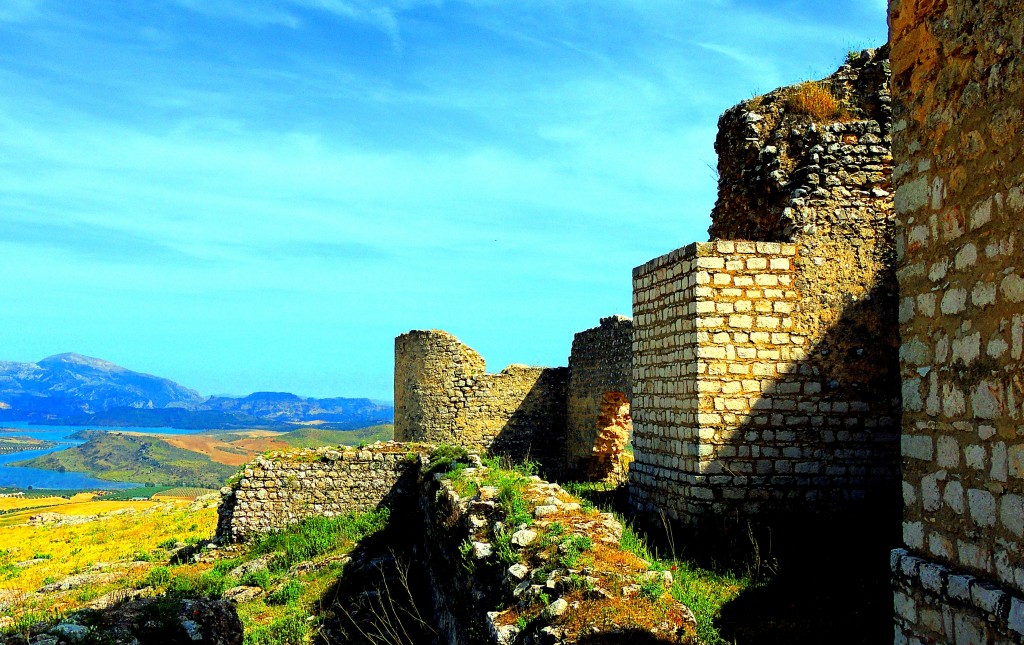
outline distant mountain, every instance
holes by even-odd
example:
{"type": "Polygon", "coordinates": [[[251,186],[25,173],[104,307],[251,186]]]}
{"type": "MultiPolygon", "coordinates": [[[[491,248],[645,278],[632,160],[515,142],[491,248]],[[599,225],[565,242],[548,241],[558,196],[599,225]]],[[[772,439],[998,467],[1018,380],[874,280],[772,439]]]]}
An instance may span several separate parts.
{"type": "Polygon", "coordinates": [[[3,420],[46,420],[86,414],[93,414],[123,407],[138,409],[156,409],[171,406],[186,406],[200,404],[203,399],[198,392],[181,386],[167,379],[132,371],[110,362],[71,353],[51,356],[34,363],[0,362],[0,416],[3,420]]]}
{"type": "Polygon", "coordinates": [[[216,396],[205,399],[197,392],[166,379],[132,371],[104,360],[73,354],[59,354],[34,363],[0,362],[0,421],[27,421],[76,425],[96,425],[122,427],[171,427],[187,429],[243,428],[248,427],[294,428],[296,424],[315,424],[322,428],[351,429],[393,422],[392,404],[361,398],[303,398],[290,393],[260,392],[243,397],[216,396]]]}
{"type": "Polygon", "coordinates": [[[289,393],[275,392],[257,392],[241,398],[211,397],[197,407],[201,410],[216,411],[233,414],[238,413],[250,417],[283,423],[306,423],[312,421],[322,421],[333,425],[357,422],[366,425],[389,423],[393,420],[393,407],[389,404],[382,404],[363,398],[328,398],[324,399],[304,398],[289,393]]]}

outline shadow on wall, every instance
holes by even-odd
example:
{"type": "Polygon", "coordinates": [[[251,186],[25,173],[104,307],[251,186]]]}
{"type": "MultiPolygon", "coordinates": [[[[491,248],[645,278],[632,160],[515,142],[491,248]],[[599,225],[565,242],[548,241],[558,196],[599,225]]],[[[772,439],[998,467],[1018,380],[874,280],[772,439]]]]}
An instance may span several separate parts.
{"type": "MultiPolygon", "coordinates": [[[[803,360],[790,365],[773,381],[762,384],[762,391],[749,400],[750,411],[739,424],[716,435],[709,460],[701,460],[700,473],[710,485],[711,499],[707,500],[722,530],[734,534],[752,516],[763,520],[753,536],[779,544],[791,543],[802,552],[815,543],[830,551],[829,538],[841,542],[845,533],[852,530],[861,544],[890,545],[900,539],[900,437],[901,415],[898,335],[885,322],[896,320],[897,296],[894,289],[877,286],[863,298],[850,303],[819,343],[809,349],[803,360]]],[[[711,403],[718,412],[728,412],[730,395],[718,394],[711,403]]],[[[741,530],[742,537],[748,541],[751,531],[741,530]]]]}
{"type": "Polygon", "coordinates": [[[883,333],[885,320],[895,320],[896,293],[878,286],[865,297],[850,304],[822,340],[808,350],[802,360],[785,365],[782,375],[758,381],[753,374],[761,359],[708,365],[709,372],[718,371],[716,391],[699,393],[699,408],[720,422],[700,425],[699,440],[682,445],[689,468],[681,468],[690,496],[678,495],[675,507],[687,533],[721,557],[739,562],[782,549],[802,554],[809,548],[833,551],[830,540],[841,542],[845,533],[852,530],[861,544],[893,545],[900,539],[900,435],[901,413],[897,335],[883,333]]]}
{"type": "MultiPolygon", "coordinates": [[[[878,643],[892,638],[891,601],[887,553],[900,542],[901,524],[898,336],[886,332],[885,320],[895,320],[896,293],[879,285],[863,298],[850,303],[821,340],[775,376],[755,382],[754,371],[763,359],[709,362],[713,392],[699,392],[701,414],[717,415],[718,423],[695,431],[700,439],[684,443],[677,488],[660,481],[654,505],[675,510],[680,523],[649,513],[641,520],[661,551],[687,557],[713,568],[724,565],[770,582],[753,586],[723,608],[718,626],[728,642],[769,644],[826,643],[878,643]]],[[[734,334],[729,342],[736,350],[743,346],[734,334]]]]}
{"type": "Polygon", "coordinates": [[[391,510],[391,520],[384,529],[361,540],[349,554],[341,573],[316,602],[317,614],[328,617],[319,628],[313,642],[323,645],[330,643],[358,643],[401,642],[393,636],[400,633],[406,637],[402,642],[419,643],[433,643],[438,637],[433,621],[433,600],[429,583],[430,573],[424,558],[418,555],[422,529],[414,524],[422,515],[417,503],[418,495],[406,488],[396,487],[388,505],[391,510]]]}
{"type": "Polygon", "coordinates": [[[568,371],[564,368],[550,368],[544,370],[505,423],[498,430],[488,450],[489,454],[505,457],[514,462],[529,461],[537,462],[543,475],[549,478],[557,478],[565,469],[566,416],[565,406],[568,371]]]}

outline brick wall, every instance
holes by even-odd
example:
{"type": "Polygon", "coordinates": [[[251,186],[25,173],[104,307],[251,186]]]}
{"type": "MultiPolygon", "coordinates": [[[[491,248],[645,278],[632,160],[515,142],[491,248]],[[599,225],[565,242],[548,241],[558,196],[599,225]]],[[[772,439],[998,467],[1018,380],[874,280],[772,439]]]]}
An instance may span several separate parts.
{"type": "Polygon", "coordinates": [[[900,352],[904,402],[903,449],[904,552],[895,553],[897,642],[1019,643],[1024,636],[1024,394],[1024,253],[1021,249],[1024,217],[1024,158],[1021,153],[1024,93],[1024,11],[1019,3],[1000,0],[990,2],[902,0],[890,4],[895,106],[894,144],[902,344],[900,352]]]}
{"type": "Polygon", "coordinates": [[[802,303],[796,287],[797,245],[784,243],[719,241],[692,245],[648,262],[634,271],[634,451],[630,492],[633,503],[646,510],[662,510],[687,522],[736,509],[754,515],[781,509],[793,502],[828,505],[879,493],[876,488],[892,484],[894,459],[877,462],[895,443],[895,420],[889,416],[884,428],[871,401],[851,400],[807,367],[813,348],[795,322],[802,303]]]}

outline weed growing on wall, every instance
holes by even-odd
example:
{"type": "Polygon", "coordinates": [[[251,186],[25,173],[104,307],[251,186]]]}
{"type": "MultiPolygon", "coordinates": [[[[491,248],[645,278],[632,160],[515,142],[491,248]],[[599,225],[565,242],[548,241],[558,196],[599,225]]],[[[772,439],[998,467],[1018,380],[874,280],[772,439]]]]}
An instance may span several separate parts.
{"type": "Polygon", "coordinates": [[[793,113],[806,115],[816,122],[825,122],[850,118],[849,110],[832,91],[827,84],[817,81],[808,81],[797,85],[790,90],[786,97],[786,108],[793,113]]]}

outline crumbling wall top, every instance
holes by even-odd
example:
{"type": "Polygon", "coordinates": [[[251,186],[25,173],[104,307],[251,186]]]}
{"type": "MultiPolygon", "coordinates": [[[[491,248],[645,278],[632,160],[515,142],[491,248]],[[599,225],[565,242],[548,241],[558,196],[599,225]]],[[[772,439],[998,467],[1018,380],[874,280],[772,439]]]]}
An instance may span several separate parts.
{"type": "Polygon", "coordinates": [[[768,241],[800,241],[799,237],[818,234],[821,224],[857,227],[872,220],[870,212],[859,218],[848,215],[850,210],[876,199],[887,198],[891,188],[886,165],[891,159],[889,137],[891,127],[888,46],[855,55],[826,79],[781,88],[739,103],[721,116],[715,147],[719,157],[719,195],[712,214],[711,238],[768,241]],[[815,199],[848,211],[841,217],[834,214],[835,208],[807,208],[815,199]]]}

